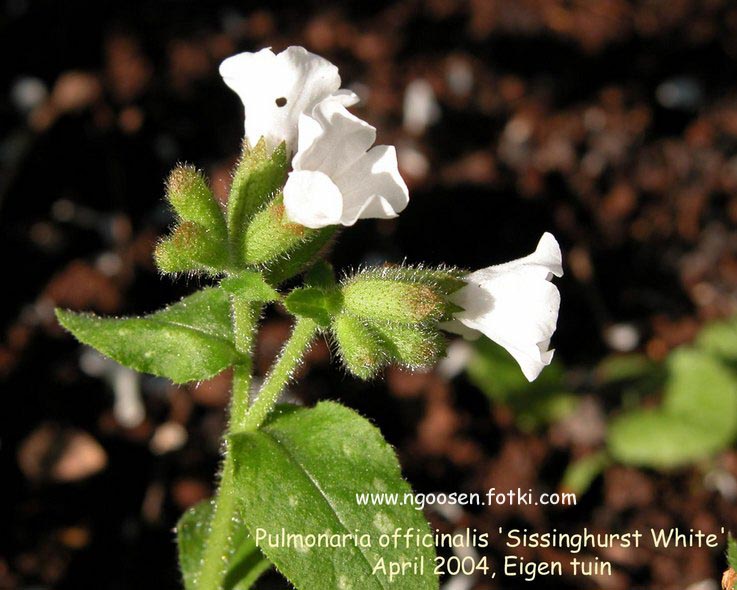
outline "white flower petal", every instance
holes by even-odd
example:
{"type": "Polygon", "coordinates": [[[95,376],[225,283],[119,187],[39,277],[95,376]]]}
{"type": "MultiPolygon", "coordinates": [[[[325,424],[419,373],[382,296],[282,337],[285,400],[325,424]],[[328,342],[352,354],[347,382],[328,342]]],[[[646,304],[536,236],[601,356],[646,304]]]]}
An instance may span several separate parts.
{"type": "Polygon", "coordinates": [[[468,327],[459,320],[453,318],[452,320],[438,323],[439,328],[448,332],[462,336],[465,340],[474,341],[479,339],[481,335],[481,332],[468,327]]]}
{"type": "MultiPolygon", "coordinates": [[[[318,102],[337,91],[340,85],[340,79],[337,68],[328,61],[299,47],[293,46],[276,55],[268,48],[255,53],[246,52],[230,57],[221,63],[220,72],[226,84],[240,96],[245,108],[245,136],[252,146],[263,136],[272,150],[284,140],[292,151],[296,148],[297,126],[300,114],[311,110],[318,102]]],[[[351,102],[346,96],[345,101],[351,102]]]]}
{"type": "Polygon", "coordinates": [[[339,189],[327,175],[318,171],[293,171],[289,175],[283,191],[286,216],[291,221],[312,228],[319,228],[339,223],[342,214],[343,200],[339,189]]]}
{"type": "MultiPolygon", "coordinates": [[[[337,224],[352,225],[360,218],[393,218],[406,207],[409,199],[407,187],[399,173],[395,148],[388,146],[378,146],[367,151],[375,141],[376,133],[374,128],[348,111],[344,106],[358,99],[353,93],[341,91],[326,98],[314,107],[312,111],[301,116],[299,123],[299,148],[292,161],[294,171],[318,171],[328,176],[340,192],[342,200],[342,212],[337,224]]],[[[333,207],[333,203],[322,200],[308,205],[305,198],[294,200],[294,206],[306,206],[310,212],[304,215],[292,209],[290,215],[293,219],[308,218],[315,224],[318,218],[323,219],[323,226],[337,222],[331,221],[334,210],[324,215],[316,215],[319,206],[333,207]]]]}
{"type": "Polygon", "coordinates": [[[501,273],[507,272],[522,267],[527,267],[531,269],[542,277],[550,280],[553,275],[559,277],[563,275],[561,250],[558,243],[552,234],[545,232],[538,243],[535,252],[525,257],[501,264],[492,266],[475,272],[468,276],[470,281],[481,282],[501,273]]]}
{"type": "Polygon", "coordinates": [[[454,318],[468,328],[479,331],[508,350],[517,361],[528,380],[533,381],[545,366],[551,362],[554,351],[548,349],[556,325],[560,303],[560,291],[549,281],[553,275],[562,276],[562,270],[560,248],[552,235],[546,233],[541,239],[535,253],[523,258],[475,272],[467,277],[468,285],[453,295],[453,301],[465,310],[454,314],[454,318]]]}
{"type": "Polygon", "coordinates": [[[372,146],[376,138],[376,129],[347,111],[344,105],[346,94],[334,94],[322,101],[315,107],[310,115],[301,115],[299,122],[299,149],[293,161],[294,168],[300,170],[319,170],[332,177],[336,176],[358,159],[372,146]]]}
{"type": "Polygon", "coordinates": [[[361,218],[392,218],[405,209],[409,201],[408,188],[399,173],[395,148],[391,146],[376,146],[366,153],[338,176],[333,179],[341,190],[344,201],[343,214],[340,222],[345,225],[351,225],[361,218]]]}

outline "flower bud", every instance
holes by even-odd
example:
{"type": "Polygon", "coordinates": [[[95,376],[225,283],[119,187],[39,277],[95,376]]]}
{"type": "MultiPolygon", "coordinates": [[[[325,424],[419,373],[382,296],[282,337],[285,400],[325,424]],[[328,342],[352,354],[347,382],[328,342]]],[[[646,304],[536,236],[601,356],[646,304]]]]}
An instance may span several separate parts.
{"type": "Polygon", "coordinates": [[[175,229],[173,233],[158,244],[155,251],[156,264],[161,271],[167,273],[173,273],[197,270],[219,271],[227,265],[227,252],[219,241],[213,240],[207,229],[195,222],[185,221],[175,229]]]}
{"type": "Polygon", "coordinates": [[[375,324],[371,326],[381,338],[390,351],[391,361],[412,369],[418,369],[431,366],[444,354],[446,347],[446,340],[438,330],[428,326],[418,325],[387,324],[383,325],[375,324]]]}
{"type": "Polygon", "coordinates": [[[178,166],[171,172],[167,181],[166,190],[167,198],[181,220],[198,224],[212,233],[214,237],[225,242],[226,234],[225,218],[219,205],[215,200],[211,191],[203,175],[192,166],[178,166]]]}
{"type": "Polygon", "coordinates": [[[388,363],[390,353],[379,334],[369,326],[357,318],[346,314],[341,314],[333,321],[332,330],[342,361],[348,371],[362,379],[370,379],[388,363]]]}
{"type": "Polygon", "coordinates": [[[279,194],[268,206],[254,215],[245,231],[243,242],[242,259],[246,265],[266,265],[269,270],[269,277],[275,285],[298,273],[311,263],[319,252],[329,244],[336,231],[335,226],[315,230],[290,222],[286,219],[282,198],[279,194]]]}
{"type": "Polygon", "coordinates": [[[268,206],[260,211],[253,217],[245,231],[243,247],[243,258],[245,263],[250,265],[265,264],[292,250],[311,235],[316,230],[311,230],[301,225],[289,222],[284,215],[284,207],[280,195],[268,206]]]}
{"type": "Polygon", "coordinates": [[[244,142],[243,153],[234,174],[227,205],[227,224],[233,252],[237,257],[242,257],[246,229],[254,216],[268,206],[277,196],[285,181],[288,163],[286,147],[283,143],[271,152],[262,137],[252,149],[244,142]]]}
{"type": "Polygon", "coordinates": [[[417,266],[395,266],[391,265],[368,271],[370,273],[381,278],[407,282],[420,283],[432,286],[434,290],[447,296],[461,289],[467,284],[465,278],[467,271],[443,265],[436,268],[427,268],[421,265],[417,266]]]}
{"type": "Polygon", "coordinates": [[[390,277],[385,278],[374,273],[368,272],[357,275],[345,282],[342,289],[346,311],[370,321],[412,324],[441,319],[447,313],[447,301],[443,294],[432,283],[408,282],[390,277]]]}

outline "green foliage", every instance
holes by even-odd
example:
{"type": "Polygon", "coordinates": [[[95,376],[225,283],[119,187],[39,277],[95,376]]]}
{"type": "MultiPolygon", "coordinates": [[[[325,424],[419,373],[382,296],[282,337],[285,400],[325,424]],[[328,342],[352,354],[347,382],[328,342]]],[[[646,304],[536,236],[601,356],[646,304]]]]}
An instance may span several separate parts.
{"type": "Polygon", "coordinates": [[[717,359],[701,349],[681,348],[671,354],[667,362],[668,378],[661,405],[658,409],[644,410],[636,409],[622,415],[610,424],[608,436],[608,448],[614,458],[625,463],[660,468],[672,468],[704,458],[726,447],[737,436],[737,381],[733,373],[717,359]]]}
{"type": "Polygon", "coordinates": [[[177,217],[172,233],[157,245],[155,259],[160,270],[171,273],[198,272],[220,278],[218,287],[208,287],[160,311],[142,317],[106,318],[57,309],[58,321],[81,341],[129,368],[168,378],[176,383],[205,380],[234,365],[232,403],[221,488],[213,503],[202,503],[186,513],[177,525],[180,562],[186,590],[246,590],[270,565],[265,553],[297,588],[388,588],[391,565],[424,560],[424,573],[401,576],[401,588],[436,589],[439,583],[433,572],[434,550],[413,543],[381,549],[376,538],[399,529],[429,533],[424,517],[411,504],[392,506],[357,505],[356,493],[382,492],[412,494],[402,478],[395,454],[376,428],[354,412],[334,403],[323,403],[312,409],[284,408],[274,415],[275,403],[320,330],[331,330],[346,367],[360,377],[368,378],[391,361],[413,368],[429,365],[443,353],[446,345],[436,323],[458,310],[447,297],[465,284],[462,271],[448,268],[396,267],[368,270],[337,286],[332,268],[324,261],[314,262],[334,238],[336,227],[313,230],[288,221],[281,194],[289,163],[285,144],[270,152],[262,139],[254,148],[246,148],[236,170],[226,211],[222,211],[203,175],[192,167],[178,166],[168,178],[166,195],[177,217]],[[279,300],[297,319],[291,336],[250,404],[253,342],[264,304],[279,300]],[[311,548],[262,544],[263,554],[255,545],[262,528],[271,533],[336,534],[369,534],[369,547],[353,544],[311,548]],[[282,297],[274,287],[311,266],[303,286],[282,297]],[[386,569],[372,573],[381,559],[387,562],[386,569]]]}
{"type": "Polygon", "coordinates": [[[208,379],[235,363],[239,358],[234,346],[228,294],[219,288],[209,288],[198,292],[163,310],[140,318],[111,319],[57,309],[57,317],[60,323],[83,343],[93,347],[123,365],[138,371],[168,378],[177,383],[208,379]]]}
{"type": "Polygon", "coordinates": [[[734,538],[730,533],[728,537],[727,556],[727,562],[729,567],[737,572],[737,542],[734,538]]]}
{"type": "MultiPolygon", "coordinates": [[[[177,538],[179,561],[185,590],[198,590],[198,581],[213,512],[213,505],[211,501],[203,501],[186,511],[177,523],[177,538]]],[[[223,556],[224,576],[222,590],[248,590],[271,565],[269,561],[265,559],[248,534],[247,528],[240,521],[238,526],[233,526],[233,533],[228,539],[228,545],[223,556]]]]}
{"type": "Polygon", "coordinates": [[[305,284],[312,287],[328,290],[333,290],[336,286],[334,271],[332,265],[323,260],[319,260],[313,265],[305,275],[305,284]]]}
{"type": "Polygon", "coordinates": [[[261,302],[265,303],[275,301],[280,298],[279,294],[272,286],[267,283],[262,274],[255,271],[243,271],[223,279],[220,283],[222,289],[242,300],[254,302],[261,302]]]}
{"type": "Polygon", "coordinates": [[[284,304],[288,311],[294,315],[313,319],[318,325],[324,328],[329,327],[332,317],[340,312],[341,302],[341,296],[339,292],[335,290],[325,290],[313,287],[307,287],[293,290],[285,299],[284,304]]]}
{"type": "Polygon", "coordinates": [[[529,382],[520,371],[517,362],[500,346],[485,338],[481,338],[474,343],[474,352],[467,367],[467,373],[470,380],[493,401],[510,407],[514,413],[518,426],[525,430],[530,430],[559,419],[568,414],[576,405],[576,396],[568,391],[563,381],[564,374],[561,365],[555,360],[545,369],[535,381],[529,382]]]}
{"type": "Polygon", "coordinates": [[[620,354],[612,355],[606,358],[597,366],[596,373],[597,380],[601,385],[618,384],[624,382],[631,382],[639,380],[649,380],[653,375],[657,373],[659,368],[657,364],[644,355],[636,353],[620,354]]]}
{"type": "Polygon", "coordinates": [[[230,439],[235,460],[236,487],[252,538],[258,540],[262,530],[276,536],[282,531],[305,534],[370,534],[372,547],[357,546],[350,542],[338,549],[329,547],[275,547],[261,541],[260,549],[298,589],[341,588],[381,589],[395,586],[384,573],[371,571],[381,558],[389,561],[406,562],[423,556],[427,565],[424,574],[402,576],[400,587],[406,590],[430,590],[439,586],[433,571],[434,549],[414,546],[382,549],[378,545],[378,537],[383,533],[391,535],[398,528],[428,533],[429,529],[421,513],[410,505],[382,506],[374,505],[358,506],[355,494],[367,492],[411,493],[410,487],[402,478],[395,454],[376,428],[356,413],[335,403],[323,402],[312,409],[291,407],[280,409],[259,431],[236,434],[230,439]]]}
{"type": "Polygon", "coordinates": [[[700,333],[696,343],[699,347],[726,362],[730,364],[737,364],[737,316],[725,321],[712,323],[706,326],[700,333]]]}
{"type": "Polygon", "coordinates": [[[560,486],[564,492],[571,492],[579,496],[583,495],[595,480],[609,464],[611,460],[606,452],[597,452],[581,458],[568,466],[560,486]]]}

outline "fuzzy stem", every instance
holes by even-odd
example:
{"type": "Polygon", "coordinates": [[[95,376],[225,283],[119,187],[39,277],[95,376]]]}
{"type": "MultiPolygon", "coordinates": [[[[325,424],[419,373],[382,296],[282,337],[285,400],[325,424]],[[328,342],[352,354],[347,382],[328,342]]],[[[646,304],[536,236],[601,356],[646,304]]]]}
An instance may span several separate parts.
{"type": "Polygon", "coordinates": [[[260,390],[257,398],[251,407],[243,423],[243,431],[253,431],[258,429],[273,409],[280,394],[292,376],[293,372],[297,368],[309,346],[318,328],[317,323],[312,319],[300,317],[295,324],[291,336],[283,348],[280,356],[273,366],[260,390]]]}
{"type": "Polygon", "coordinates": [[[240,300],[233,298],[232,307],[234,334],[234,343],[237,351],[241,354],[242,362],[234,367],[232,397],[230,415],[229,434],[241,431],[248,411],[253,362],[252,358],[255,330],[262,308],[262,304],[240,300]]]}
{"type": "Polygon", "coordinates": [[[224,445],[225,453],[219,487],[214,500],[214,508],[207,540],[204,548],[202,566],[197,584],[198,590],[220,590],[226,572],[230,548],[228,544],[236,514],[237,506],[234,482],[234,462],[229,443],[229,435],[242,429],[248,407],[252,372],[252,351],[258,319],[261,311],[261,304],[239,300],[235,297],[232,302],[235,347],[242,356],[243,361],[234,367],[229,426],[224,445]]]}

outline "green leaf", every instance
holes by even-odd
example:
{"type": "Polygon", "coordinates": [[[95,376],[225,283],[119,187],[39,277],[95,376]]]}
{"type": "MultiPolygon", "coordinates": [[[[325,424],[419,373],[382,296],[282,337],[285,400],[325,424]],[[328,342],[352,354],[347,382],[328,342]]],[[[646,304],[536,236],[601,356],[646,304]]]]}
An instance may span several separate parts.
{"type": "Polygon", "coordinates": [[[331,290],[335,289],[336,285],[335,277],[333,268],[331,264],[323,260],[318,260],[305,275],[305,283],[309,286],[327,290],[331,290]]]}
{"type": "Polygon", "coordinates": [[[581,497],[589,488],[593,482],[602,472],[610,462],[608,455],[604,452],[598,452],[583,457],[575,461],[568,466],[564,474],[560,487],[565,492],[572,492],[581,497]]]}
{"type": "Polygon", "coordinates": [[[719,443],[715,446],[714,439],[709,432],[698,425],[694,426],[684,417],[671,415],[655,410],[637,410],[628,413],[613,421],[609,427],[608,442],[609,451],[615,459],[627,464],[665,469],[677,467],[700,459],[710,454],[719,448],[719,443]]]}
{"type": "Polygon", "coordinates": [[[229,295],[220,288],[206,288],[163,310],[143,317],[129,318],[105,318],[58,309],[56,313],[59,322],[81,342],[94,348],[123,365],[138,371],[169,378],[177,384],[211,378],[236,362],[238,358],[233,342],[229,295]]]}
{"type": "Polygon", "coordinates": [[[729,369],[705,351],[689,348],[682,348],[672,352],[667,364],[669,374],[661,407],[654,410],[637,410],[624,414],[610,424],[608,436],[609,449],[614,458],[625,463],[660,468],[672,468],[707,457],[723,449],[732,442],[737,434],[737,380],[729,369]]]}
{"type": "Polygon", "coordinates": [[[220,282],[220,286],[226,291],[231,294],[248,301],[265,303],[278,300],[280,296],[278,292],[266,282],[262,274],[256,271],[242,271],[242,272],[224,279],[220,282]]]}
{"type": "Polygon", "coordinates": [[[728,566],[734,570],[737,570],[737,543],[730,533],[728,537],[727,560],[728,566]]]}
{"type": "Polygon", "coordinates": [[[525,430],[531,430],[564,417],[576,407],[577,397],[567,390],[563,381],[563,369],[555,359],[540,375],[535,381],[529,383],[520,370],[518,364],[510,354],[500,346],[486,338],[480,338],[474,345],[474,352],[467,366],[467,373],[470,380],[493,401],[508,406],[514,413],[518,426],[525,430]]]}
{"type": "MultiPolygon", "coordinates": [[[[177,524],[177,537],[179,562],[184,582],[185,590],[198,590],[197,583],[213,511],[212,501],[207,500],[195,505],[184,513],[177,524]]],[[[248,590],[256,581],[271,565],[263,556],[249,535],[247,528],[240,522],[234,528],[224,560],[227,570],[224,577],[223,590],[248,590]]]]}
{"type": "Polygon", "coordinates": [[[646,378],[650,376],[657,371],[658,365],[643,354],[632,353],[630,354],[621,354],[609,356],[599,363],[596,369],[597,380],[602,384],[609,384],[646,378]]]}
{"type": "Polygon", "coordinates": [[[340,311],[340,293],[336,291],[326,291],[312,287],[294,289],[284,300],[285,306],[289,312],[296,316],[311,318],[323,327],[329,327],[332,317],[340,311]]]}
{"type": "Polygon", "coordinates": [[[420,534],[429,534],[430,530],[420,511],[409,505],[357,504],[356,493],[397,493],[401,498],[412,491],[402,478],[395,454],[376,428],[352,410],[331,402],[322,402],[312,409],[283,407],[257,432],[235,434],[231,440],[234,453],[236,486],[251,535],[259,544],[261,550],[299,590],[309,590],[333,588],[363,590],[398,588],[405,590],[430,590],[438,588],[438,580],[433,572],[434,550],[411,543],[407,546],[380,548],[380,535],[413,529],[420,534]],[[348,542],[338,547],[286,545],[273,537],[282,534],[368,535],[372,546],[348,542]],[[418,563],[424,559],[424,572],[416,574],[409,573],[389,581],[389,563],[418,563]],[[373,571],[382,558],[387,566],[387,573],[373,571]],[[272,543],[263,534],[272,534],[272,543]]]}
{"type": "Polygon", "coordinates": [[[696,342],[697,346],[726,361],[732,363],[737,363],[737,317],[726,321],[712,323],[703,328],[698,337],[696,342]]]}
{"type": "Polygon", "coordinates": [[[663,403],[663,411],[688,418],[691,422],[701,424],[722,440],[728,440],[737,433],[737,381],[733,372],[720,362],[707,353],[692,348],[682,348],[673,352],[668,359],[669,376],[663,403]]]}

